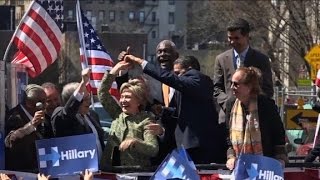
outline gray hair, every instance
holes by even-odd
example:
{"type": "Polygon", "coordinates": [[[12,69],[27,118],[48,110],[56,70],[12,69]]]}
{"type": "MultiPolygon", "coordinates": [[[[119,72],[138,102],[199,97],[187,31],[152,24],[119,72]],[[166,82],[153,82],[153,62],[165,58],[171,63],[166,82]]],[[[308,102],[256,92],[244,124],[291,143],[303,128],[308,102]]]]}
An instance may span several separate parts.
{"type": "Polygon", "coordinates": [[[25,93],[25,94],[23,98],[22,103],[25,104],[27,100],[28,101],[36,101],[38,98],[39,94],[44,93],[45,93],[43,88],[40,86],[36,84],[29,84],[26,86],[25,93]]]}
{"type": "Polygon", "coordinates": [[[63,104],[65,104],[69,99],[79,85],[81,83],[76,82],[73,82],[66,84],[63,88],[61,95],[63,104]]]}
{"type": "Polygon", "coordinates": [[[41,85],[44,89],[54,89],[58,90],[58,88],[54,83],[48,82],[46,82],[41,85]]]}
{"type": "Polygon", "coordinates": [[[171,46],[169,47],[172,47],[176,52],[176,46],[174,42],[170,40],[162,40],[157,46],[157,50],[161,43],[162,44],[167,44],[171,46]]]}

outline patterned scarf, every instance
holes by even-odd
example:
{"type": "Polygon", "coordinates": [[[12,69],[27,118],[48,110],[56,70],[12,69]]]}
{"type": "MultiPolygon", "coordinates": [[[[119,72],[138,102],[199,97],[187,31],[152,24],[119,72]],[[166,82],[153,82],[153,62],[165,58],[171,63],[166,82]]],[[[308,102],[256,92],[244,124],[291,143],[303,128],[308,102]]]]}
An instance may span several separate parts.
{"type": "Polygon", "coordinates": [[[249,115],[247,115],[242,107],[239,99],[236,100],[231,111],[230,124],[230,138],[237,158],[241,153],[250,154],[263,155],[261,140],[261,134],[259,124],[258,110],[257,103],[257,97],[250,100],[248,108],[249,112],[249,115]]]}

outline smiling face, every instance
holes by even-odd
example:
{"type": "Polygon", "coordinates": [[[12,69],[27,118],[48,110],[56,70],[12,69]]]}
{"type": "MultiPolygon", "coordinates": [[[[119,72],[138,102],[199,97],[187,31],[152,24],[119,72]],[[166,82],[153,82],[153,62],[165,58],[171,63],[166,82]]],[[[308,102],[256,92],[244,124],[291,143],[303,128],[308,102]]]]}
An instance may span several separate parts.
{"type": "Polygon", "coordinates": [[[242,102],[247,102],[250,96],[251,90],[251,86],[249,84],[243,83],[243,79],[242,79],[244,75],[242,71],[236,71],[232,77],[232,81],[231,88],[233,90],[233,94],[242,102]]]}
{"type": "Polygon", "coordinates": [[[179,76],[183,75],[186,71],[186,69],[181,66],[183,65],[179,64],[174,64],[174,66],[173,70],[175,74],[179,76]]]}
{"type": "Polygon", "coordinates": [[[44,90],[46,94],[47,97],[46,102],[46,113],[50,115],[52,114],[56,107],[60,106],[61,104],[61,100],[60,95],[57,89],[53,88],[44,88],[44,90]]]}
{"type": "Polygon", "coordinates": [[[160,64],[161,68],[166,68],[170,70],[173,68],[173,63],[177,57],[177,53],[175,50],[175,49],[170,42],[171,41],[161,41],[157,47],[156,53],[157,59],[160,64]]]}
{"type": "Polygon", "coordinates": [[[34,93],[31,98],[27,98],[26,103],[26,107],[28,112],[33,116],[36,111],[42,110],[42,108],[46,108],[46,95],[44,91],[42,90],[37,90],[39,91],[34,91],[34,93]],[[41,102],[43,106],[40,110],[37,106],[35,105],[39,102],[41,102]]]}
{"type": "Polygon", "coordinates": [[[140,111],[139,108],[140,104],[138,99],[128,88],[124,88],[121,94],[120,101],[120,105],[124,113],[132,115],[136,114],[140,111]]]}
{"type": "Polygon", "coordinates": [[[236,30],[234,31],[228,31],[228,40],[230,45],[239,53],[241,53],[248,47],[249,43],[249,34],[247,34],[245,35],[241,33],[241,30],[236,30]]]}

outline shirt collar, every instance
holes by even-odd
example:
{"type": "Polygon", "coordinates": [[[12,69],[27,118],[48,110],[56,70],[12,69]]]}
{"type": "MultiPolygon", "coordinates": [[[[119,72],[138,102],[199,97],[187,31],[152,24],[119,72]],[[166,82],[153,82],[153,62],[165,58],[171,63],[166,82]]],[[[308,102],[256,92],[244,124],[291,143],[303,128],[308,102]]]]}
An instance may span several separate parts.
{"type": "Polygon", "coordinates": [[[25,113],[29,119],[30,122],[33,118],[33,117],[25,108],[21,103],[20,106],[25,113]]]}
{"type": "MultiPolygon", "coordinates": [[[[246,57],[247,51],[248,53],[249,45],[244,51],[240,53],[241,58],[242,57],[246,57]]],[[[233,49],[234,55],[234,57],[236,57],[240,54],[234,49],[233,49]]]]}

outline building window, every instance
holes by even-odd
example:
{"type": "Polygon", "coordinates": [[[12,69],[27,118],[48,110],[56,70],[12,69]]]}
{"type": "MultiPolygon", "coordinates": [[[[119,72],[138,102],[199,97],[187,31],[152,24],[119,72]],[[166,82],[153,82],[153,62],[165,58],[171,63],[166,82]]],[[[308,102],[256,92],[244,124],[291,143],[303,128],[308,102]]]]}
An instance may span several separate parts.
{"type": "Polygon", "coordinates": [[[152,12],[151,17],[152,22],[155,22],[156,20],[156,12],[152,12]]]}
{"type": "Polygon", "coordinates": [[[139,22],[142,23],[144,22],[145,18],[145,12],[144,11],[140,11],[139,14],[139,22]]]}
{"type": "Polygon", "coordinates": [[[134,12],[132,11],[130,11],[129,14],[129,20],[132,21],[134,20],[135,16],[134,12]]]}
{"type": "Polygon", "coordinates": [[[153,30],[151,33],[151,36],[154,40],[156,37],[156,31],[153,30]]]}
{"type": "Polygon", "coordinates": [[[111,10],[110,12],[109,10],[109,21],[111,22],[115,21],[115,11],[111,10]]]}
{"type": "Polygon", "coordinates": [[[86,10],[86,16],[89,21],[91,21],[92,17],[92,11],[88,10],[87,12],[86,10]]]}
{"type": "Polygon", "coordinates": [[[67,19],[73,19],[73,10],[68,10],[68,14],[67,19]]]}
{"type": "Polygon", "coordinates": [[[120,11],[119,20],[122,21],[123,21],[125,16],[125,12],[124,11],[120,11]]]}
{"type": "Polygon", "coordinates": [[[168,0],[168,4],[170,5],[174,5],[175,4],[175,0],[168,0]]]}
{"type": "Polygon", "coordinates": [[[169,12],[169,16],[168,23],[170,24],[174,24],[174,12],[169,12]]]}
{"type": "Polygon", "coordinates": [[[91,24],[94,29],[96,29],[96,23],[97,25],[96,21],[96,17],[93,16],[91,20],[91,24]]]}
{"type": "Polygon", "coordinates": [[[100,5],[101,4],[104,3],[105,0],[99,0],[100,5]]]}
{"type": "Polygon", "coordinates": [[[105,15],[105,11],[104,10],[100,10],[99,13],[98,17],[100,22],[103,22],[104,20],[105,15]]]}
{"type": "Polygon", "coordinates": [[[85,2],[89,3],[92,3],[92,0],[88,0],[85,2]]]}
{"type": "Polygon", "coordinates": [[[109,0],[110,5],[111,4],[115,2],[115,0],[109,0]]]}
{"type": "Polygon", "coordinates": [[[150,55],[147,57],[149,62],[153,62],[154,63],[156,59],[155,56],[156,55],[150,55]]]}

